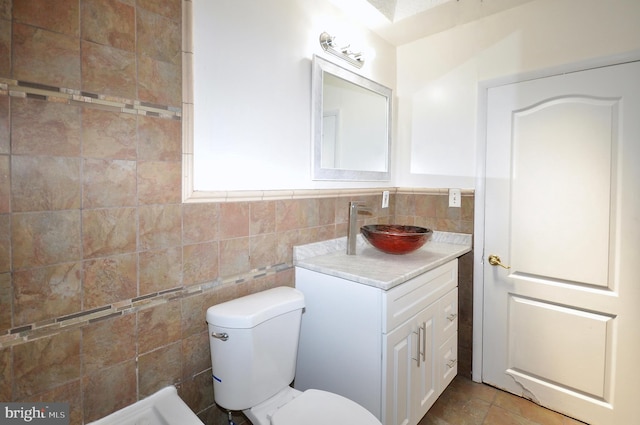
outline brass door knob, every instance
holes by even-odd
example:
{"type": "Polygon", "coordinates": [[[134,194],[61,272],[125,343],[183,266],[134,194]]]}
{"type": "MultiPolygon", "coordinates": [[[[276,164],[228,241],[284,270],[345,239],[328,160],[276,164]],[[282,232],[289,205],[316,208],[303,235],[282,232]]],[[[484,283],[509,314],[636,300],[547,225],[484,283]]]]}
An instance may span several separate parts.
{"type": "Polygon", "coordinates": [[[501,261],[500,257],[497,255],[495,255],[493,254],[488,257],[488,261],[490,265],[495,266],[499,266],[505,269],[509,269],[512,267],[504,265],[501,261]]]}

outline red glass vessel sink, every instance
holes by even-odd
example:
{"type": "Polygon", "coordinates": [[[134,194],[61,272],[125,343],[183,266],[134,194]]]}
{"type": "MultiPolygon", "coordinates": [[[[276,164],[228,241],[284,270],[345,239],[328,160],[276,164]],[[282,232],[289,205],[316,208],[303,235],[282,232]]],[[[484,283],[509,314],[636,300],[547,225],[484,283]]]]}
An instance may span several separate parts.
{"type": "Polygon", "coordinates": [[[360,228],[363,237],[376,248],[386,253],[393,254],[405,254],[416,250],[423,246],[431,237],[433,233],[433,230],[418,226],[402,225],[377,224],[375,225],[366,225],[360,228]]]}

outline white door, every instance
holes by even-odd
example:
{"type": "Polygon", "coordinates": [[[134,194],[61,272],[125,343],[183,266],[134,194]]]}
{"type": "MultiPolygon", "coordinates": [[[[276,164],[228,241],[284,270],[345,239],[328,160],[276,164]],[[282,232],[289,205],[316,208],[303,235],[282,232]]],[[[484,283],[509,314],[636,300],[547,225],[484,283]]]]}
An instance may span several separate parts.
{"type": "Polygon", "coordinates": [[[483,381],[593,425],[627,425],[640,420],[637,380],[640,376],[640,62],[633,62],[497,87],[488,90],[484,267],[483,381]],[[489,264],[490,255],[499,257],[503,266],[489,264]]]}

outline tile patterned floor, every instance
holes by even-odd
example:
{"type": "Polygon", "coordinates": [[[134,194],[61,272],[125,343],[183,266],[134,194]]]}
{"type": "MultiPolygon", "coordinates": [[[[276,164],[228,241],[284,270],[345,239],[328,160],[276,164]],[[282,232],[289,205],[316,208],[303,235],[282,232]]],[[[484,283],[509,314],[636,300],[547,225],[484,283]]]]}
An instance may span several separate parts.
{"type": "Polygon", "coordinates": [[[586,425],[580,422],[539,406],[527,400],[486,385],[476,383],[467,378],[457,376],[418,425],[586,425]]]}

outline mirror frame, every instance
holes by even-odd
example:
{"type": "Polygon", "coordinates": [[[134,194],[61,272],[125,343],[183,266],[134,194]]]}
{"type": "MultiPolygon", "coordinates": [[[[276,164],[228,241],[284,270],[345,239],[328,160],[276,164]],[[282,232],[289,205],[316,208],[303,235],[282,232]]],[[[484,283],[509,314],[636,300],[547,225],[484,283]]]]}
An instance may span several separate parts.
{"type": "Polygon", "coordinates": [[[312,68],[312,156],[312,180],[368,181],[391,181],[392,115],[392,90],[378,83],[339,66],[319,56],[314,54],[312,68]],[[386,171],[370,171],[326,168],[322,168],[321,162],[323,117],[323,85],[325,72],[386,97],[387,121],[387,148],[386,171]]]}

